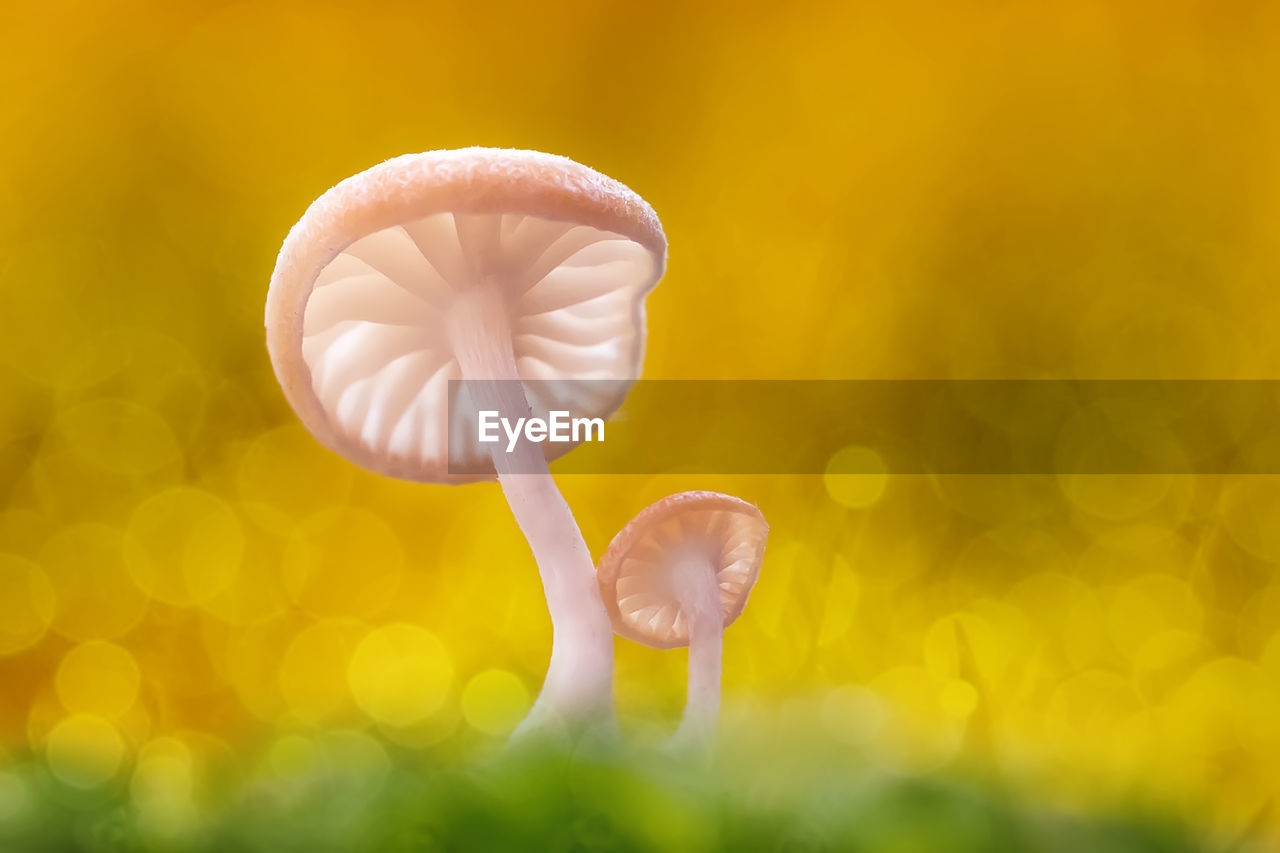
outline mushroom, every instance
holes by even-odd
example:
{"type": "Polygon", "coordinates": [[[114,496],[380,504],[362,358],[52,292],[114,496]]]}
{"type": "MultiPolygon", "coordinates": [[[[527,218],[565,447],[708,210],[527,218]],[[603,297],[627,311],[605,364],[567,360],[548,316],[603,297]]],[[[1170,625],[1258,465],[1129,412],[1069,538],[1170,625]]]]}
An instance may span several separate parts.
{"type": "Polygon", "coordinates": [[[547,460],[568,451],[572,444],[520,442],[508,453],[506,441],[485,445],[451,439],[450,395],[461,396],[449,380],[463,380],[476,405],[518,418],[532,413],[524,381],[617,379],[585,393],[586,382],[539,382],[539,409],[566,410],[576,417],[609,417],[640,373],[645,333],[643,300],[665,271],[666,239],[653,208],[623,184],[564,157],[523,150],[469,148],[399,156],[344,180],[315,200],[283,241],[266,301],[266,341],[275,372],[287,399],[305,426],[328,448],[371,471],[408,480],[451,484],[498,479],[538,566],[553,627],[552,653],[543,689],[519,731],[598,719],[612,710],[612,632],[594,583],[592,561],[577,524],[548,470],[547,460]]]}
{"type": "Polygon", "coordinates": [[[769,528],[758,508],[738,498],[710,491],[691,491],[668,496],[646,507],[615,536],[599,563],[596,581],[617,634],[655,648],[689,647],[686,709],[671,743],[678,745],[706,745],[714,731],[719,712],[723,632],[741,613],[759,573],[769,528]]]}

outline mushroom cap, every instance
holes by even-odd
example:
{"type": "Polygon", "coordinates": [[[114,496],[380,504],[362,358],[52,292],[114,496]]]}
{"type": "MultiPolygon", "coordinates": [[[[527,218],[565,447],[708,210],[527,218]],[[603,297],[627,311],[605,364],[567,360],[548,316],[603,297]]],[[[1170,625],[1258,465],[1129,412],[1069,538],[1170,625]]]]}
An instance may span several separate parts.
{"type": "MultiPolygon", "coordinates": [[[[645,331],[643,298],[662,276],[666,257],[666,238],[654,210],[628,187],[566,157],[512,149],[470,148],[399,156],[339,182],[313,202],[283,241],[265,302],[267,347],[284,394],[306,427],[326,446],[369,470],[406,479],[450,483],[494,479],[488,456],[473,446],[468,457],[451,460],[478,474],[450,474],[449,411],[450,380],[463,379],[449,341],[450,308],[459,293],[481,281],[498,287],[506,306],[517,371],[521,380],[609,380],[601,383],[536,381],[541,397],[530,401],[535,415],[557,408],[577,417],[609,417],[641,370],[645,331]]],[[[573,444],[546,442],[541,446],[549,459],[567,452],[573,444]]]]}
{"type": "Polygon", "coordinates": [[[671,648],[689,645],[689,621],[669,583],[669,569],[690,555],[706,556],[715,567],[724,627],[728,627],[742,611],[759,574],[769,527],[758,508],[736,497],[709,491],[691,491],[670,495],[646,507],[617,534],[602,557],[597,570],[597,583],[617,634],[656,648],[671,648]]]}

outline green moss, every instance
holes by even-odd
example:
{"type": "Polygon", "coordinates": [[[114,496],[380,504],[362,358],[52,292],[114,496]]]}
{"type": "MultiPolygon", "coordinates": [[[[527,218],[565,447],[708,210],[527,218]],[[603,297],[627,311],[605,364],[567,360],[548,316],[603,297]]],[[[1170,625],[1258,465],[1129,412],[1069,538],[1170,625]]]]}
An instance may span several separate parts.
{"type": "Polygon", "coordinates": [[[200,817],[176,828],[148,821],[145,806],[132,801],[123,782],[87,793],[63,786],[34,761],[16,770],[27,791],[25,809],[0,821],[0,851],[30,851],[260,851],[272,853],[370,850],[388,853],[509,850],[598,851],[851,851],[855,853],[1008,853],[1021,850],[1048,853],[1183,853],[1205,849],[1195,828],[1172,818],[1138,814],[1065,815],[971,778],[898,774],[854,763],[797,770],[791,763],[780,777],[773,768],[717,770],[651,755],[522,753],[461,762],[430,760],[418,753],[393,751],[390,769],[336,767],[283,778],[242,772],[205,785],[200,817]]]}

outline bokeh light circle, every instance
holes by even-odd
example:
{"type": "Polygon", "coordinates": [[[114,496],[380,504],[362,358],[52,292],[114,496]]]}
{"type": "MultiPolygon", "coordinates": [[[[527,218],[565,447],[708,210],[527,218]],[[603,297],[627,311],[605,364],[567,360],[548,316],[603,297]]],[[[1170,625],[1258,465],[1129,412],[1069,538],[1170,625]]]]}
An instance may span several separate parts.
{"type": "Polygon", "coordinates": [[[74,714],[60,721],[48,734],[45,745],[47,761],[53,774],[67,785],[85,789],[99,786],[113,779],[119,770],[125,755],[125,743],[116,729],[106,719],[90,714],[74,714]]]}
{"type": "Polygon", "coordinates": [[[38,552],[44,541],[58,529],[59,522],[45,513],[28,508],[11,506],[0,510],[0,542],[4,542],[5,552],[25,556],[29,556],[38,552]]]}
{"type": "Polygon", "coordinates": [[[127,475],[147,475],[178,462],[182,456],[182,448],[166,421],[151,409],[130,401],[105,399],[83,403],[65,412],[60,419],[59,425],[70,446],[85,460],[113,473],[127,475]]]}
{"type": "Polygon", "coordinates": [[[133,582],[126,565],[124,535],[113,527],[95,523],[84,523],[66,527],[48,541],[41,550],[40,559],[53,583],[59,606],[52,626],[56,632],[72,640],[113,639],[129,631],[140,621],[148,606],[148,600],[133,582]]]}
{"type": "Polygon", "coordinates": [[[463,716],[467,723],[477,730],[490,735],[502,735],[510,732],[527,712],[531,704],[530,694],[523,681],[511,672],[501,669],[487,669],[476,674],[468,681],[461,694],[460,703],[463,716]]]}
{"type": "Polygon", "coordinates": [[[204,490],[183,486],[161,491],[139,504],[131,516],[127,529],[126,556],[131,577],[140,588],[155,599],[179,606],[205,603],[227,588],[238,571],[244,553],[244,537],[238,517],[223,500],[204,490]]]}
{"type": "Polygon", "coordinates": [[[319,768],[320,754],[313,739],[299,734],[287,734],[276,739],[267,752],[266,766],[270,773],[281,779],[297,781],[301,778],[314,774],[319,768]]]}
{"type": "Polygon", "coordinates": [[[0,769],[0,825],[18,819],[30,809],[34,801],[34,797],[26,781],[16,773],[0,769]]]}
{"type": "Polygon", "coordinates": [[[831,688],[823,698],[820,714],[825,730],[839,741],[860,745],[872,742],[885,724],[886,710],[883,702],[876,692],[860,685],[846,684],[831,688]]]}
{"type": "Polygon", "coordinates": [[[358,706],[374,721],[395,727],[407,727],[428,718],[441,708],[447,698],[453,678],[453,665],[447,651],[435,635],[423,628],[405,623],[395,623],[373,630],[360,642],[351,658],[348,670],[350,688],[358,706]]]}
{"type": "Polygon", "coordinates": [[[371,617],[385,609],[393,600],[399,586],[405,555],[397,535],[381,517],[367,510],[354,508],[333,508],[314,514],[296,528],[285,549],[282,560],[285,584],[294,602],[315,617],[371,617]]]}
{"type": "Polygon", "coordinates": [[[1249,553],[1275,564],[1280,564],[1280,477],[1245,477],[1232,484],[1223,495],[1219,504],[1222,520],[1232,539],[1249,553]]]}
{"type": "Polygon", "coordinates": [[[1129,661],[1137,661],[1147,645],[1165,631],[1175,630],[1195,634],[1199,631],[1203,618],[1202,607],[1195,593],[1185,581],[1167,574],[1153,572],[1131,580],[1118,588],[1112,598],[1108,615],[1109,633],[1113,643],[1129,661]]]}
{"type": "Polygon", "coordinates": [[[350,729],[339,729],[323,733],[318,742],[333,774],[353,778],[362,792],[373,796],[391,771],[391,759],[382,743],[372,736],[364,732],[350,729]]]}
{"type": "Polygon", "coordinates": [[[260,523],[271,528],[299,520],[328,506],[345,505],[350,491],[354,468],[350,463],[324,448],[301,425],[291,424],[260,434],[249,447],[240,462],[236,478],[237,491],[244,508],[260,523]]]}
{"type": "Polygon", "coordinates": [[[831,499],[848,509],[860,509],[868,507],[880,500],[888,484],[888,468],[880,454],[870,448],[858,446],[848,446],[839,450],[828,459],[823,476],[824,486],[831,499]]]}
{"type": "Polygon", "coordinates": [[[254,523],[242,525],[241,530],[244,536],[244,548],[238,570],[226,588],[200,605],[203,610],[222,622],[232,625],[245,626],[259,624],[281,616],[291,608],[292,604],[281,569],[282,557],[288,541],[284,535],[267,530],[254,523]]]}
{"type": "Polygon", "coordinates": [[[126,400],[154,410],[183,441],[190,440],[203,414],[208,393],[205,372],[191,352],[170,334],[139,325],[110,328],[83,342],[69,358],[58,384],[57,393],[69,401],[88,398],[126,400]]]}
{"type": "Polygon", "coordinates": [[[281,661],[279,676],[281,694],[289,708],[299,720],[312,724],[324,723],[343,710],[350,702],[346,666],[359,643],[368,634],[368,626],[355,620],[332,619],[319,621],[306,627],[292,639],[281,661]]]}
{"type": "Polygon", "coordinates": [[[939,687],[939,702],[943,712],[949,716],[963,719],[972,714],[979,704],[979,694],[973,685],[962,679],[948,679],[939,687]]]}
{"type": "Polygon", "coordinates": [[[139,749],[130,781],[130,793],[133,805],[137,811],[139,827],[145,835],[163,840],[170,840],[187,834],[196,826],[199,816],[195,795],[197,768],[190,746],[178,738],[167,735],[150,740],[139,749]]]}
{"type": "Polygon", "coordinates": [[[117,720],[129,710],[137,698],[141,682],[141,674],[137,662],[129,651],[111,642],[94,640],[86,642],[74,647],[63,656],[56,673],[55,682],[58,697],[68,712],[94,714],[110,720],[117,720]]]}
{"type": "Polygon", "coordinates": [[[8,655],[21,651],[39,641],[51,625],[55,615],[56,599],[53,586],[41,567],[32,561],[10,554],[0,554],[0,655],[8,655]]]}

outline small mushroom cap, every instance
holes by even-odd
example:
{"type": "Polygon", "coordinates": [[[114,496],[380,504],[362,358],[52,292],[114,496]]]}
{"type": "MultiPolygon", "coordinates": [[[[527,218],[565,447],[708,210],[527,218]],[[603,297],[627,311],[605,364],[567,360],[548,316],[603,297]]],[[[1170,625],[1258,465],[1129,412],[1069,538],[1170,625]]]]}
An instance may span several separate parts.
{"type": "MultiPolygon", "coordinates": [[[[369,470],[406,479],[452,483],[494,478],[487,454],[472,445],[469,457],[452,459],[478,475],[450,475],[449,380],[463,379],[450,343],[451,309],[459,293],[481,282],[500,290],[520,380],[616,380],[592,386],[586,382],[537,382],[544,398],[531,400],[535,415],[553,409],[569,411],[572,417],[609,417],[641,369],[645,332],[643,299],[664,273],[666,238],[654,210],[626,186],[566,157],[512,149],[470,148],[400,156],[344,180],[319,197],[292,228],[279,253],[266,302],[266,337],[273,366],[286,397],[306,427],[325,445],[369,470]]],[[[548,459],[568,451],[570,443],[543,443],[548,459]]]]}
{"type": "Polygon", "coordinates": [[[691,491],[671,495],[646,507],[616,535],[598,565],[597,580],[604,603],[617,634],[656,648],[671,648],[689,645],[689,621],[673,589],[671,572],[704,559],[715,569],[724,628],[729,626],[741,613],[759,573],[769,528],[759,508],[738,498],[710,491],[691,491]]]}

